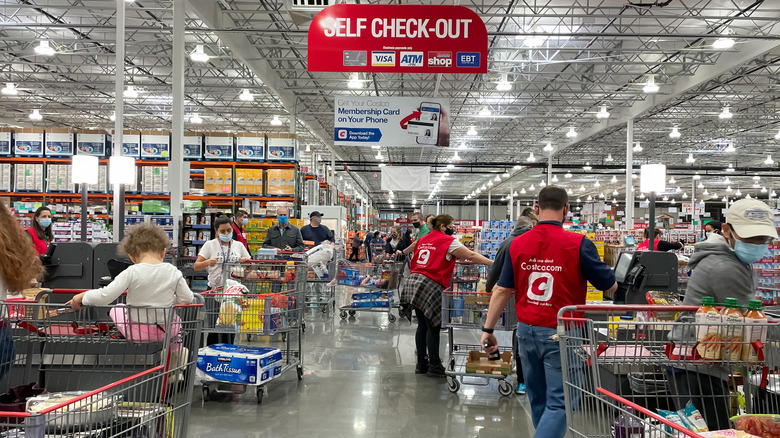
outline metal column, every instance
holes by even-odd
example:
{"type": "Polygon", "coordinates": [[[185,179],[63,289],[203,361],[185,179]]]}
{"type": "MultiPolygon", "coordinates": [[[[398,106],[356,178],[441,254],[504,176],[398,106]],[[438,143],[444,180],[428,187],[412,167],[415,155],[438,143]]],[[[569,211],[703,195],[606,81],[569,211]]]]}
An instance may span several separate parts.
{"type": "Polygon", "coordinates": [[[546,184],[549,185],[547,186],[552,185],[552,179],[553,173],[552,160],[551,162],[552,157],[549,157],[548,161],[547,172],[547,180],[546,184]]]}
{"type": "Polygon", "coordinates": [[[479,224],[480,219],[479,215],[480,216],[479,211],[480,207],[479,203],[479,199],[476,199],[475,201],[475,205],[476,215],[475,213],[476,224],[479,224]]]}
{"type": "MultiPolygon", "coordinates": [[[[121,155],[123,143],[123,107],[124,77],[125,29],[125,0],[116,0],[117,7],[116,28],[115,55],[115,120],[112,155],[121,155]]],[[[114,242],[118,242],[122,240],[124,233],[125,198],[124,185],[115,184],[113,188],[114,193],[113,198],[113,238],[114,242]]],[[[82,215],[82,222],[86,217],[82,215]]]]}
{"type": "MultiPolygon", "coordinates": [[[[492,191],[488,191],[488,198],[487,215],[487,219],[488,221],[492,220],[491,212],[492,204],[492,191]]],[[[476,226],[479,226],[479,222],[477,222],[476,226]]]]}
{"type": "Polygon", "coordinates": [[[632,176],[633,170],[633,135],[634,127],[632,118],[627,123],[626,152],[626,184],[625,207],[625,214],[626,230],[632,230],[634,223],[634,203],[633,180],[632,176]]]}
{"type": "MultiPolygon", "coordinates": [[[[185,35],[185,0],[173,0],[173,73],[172,77],[173,89],[172,114],[172,147],[171,160],[169,164],[169,181],[171,205],[171,214],[173,218],[174,227],[178,228],[182,220],[183,194],[183,170],[184,166],[183,157],[184,113],[185,51],[184,41],[185,35]]],[[[174,246],[180,246],[180,233],[174,232],[174,246]]]]}
{"type": "Polygon", "coordinates": [[[509,204],[508,206],[509,220],[512,221],[514,220],[514,190],[513,186],[510,185],[509,204]]]}

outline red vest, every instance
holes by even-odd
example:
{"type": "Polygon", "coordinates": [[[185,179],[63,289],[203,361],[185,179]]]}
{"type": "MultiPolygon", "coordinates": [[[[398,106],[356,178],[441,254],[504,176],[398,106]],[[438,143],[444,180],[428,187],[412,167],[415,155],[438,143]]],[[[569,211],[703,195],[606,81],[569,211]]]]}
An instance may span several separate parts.
{"type": "Polygon", "coordinates": [[[246,238],[246,233],[242,230],[238,226],[235,222],[231,224],[234,232],[233,239],[239,242],[245,246],[248,250],[248,246],[246,238]]]}
{"type": "MultiPolygon", "coordinates": [[[[649,239],[645,239],[644,241],[637,246],[636,250],[641,251],[645,251],[649,250],[649,239]]],[[[655,238],[654,241],[654,249],[652,250],[656,251],[658,250],[659,238],[655,238]]]]}
{"type": "Polygon", "coordinates": [[[30,227],[27,231],[30,236],[31,236],[33,244],[34,244],[35,248],[40,255],[46,254],[48,246],[48,243],[44,240],[40,239],[35,229],[30,227]]]}
{"type": "Polygon", "coordinates": [[[447,252],[455,237],[444,234],[436,229],[419,239],[416,245],[414,255],[411,262],[411,273],[421,274],[434,281],[442,285],[446,288],[450,287],[451,279],[457,257],[452,256],[450,260],[446,259],[447,252]]]}
{"type": "Polygon", "coordinates": [[[583,235],[565,231],[559,226],[551,224],[540,224],[513,240],[509,250],[514,270],[516,313],[519,321],[529,325],[556,328],[558,310],[564,306],[586,304],[587,281],[581,273],[580,258],[580,247],[583,235]]]}

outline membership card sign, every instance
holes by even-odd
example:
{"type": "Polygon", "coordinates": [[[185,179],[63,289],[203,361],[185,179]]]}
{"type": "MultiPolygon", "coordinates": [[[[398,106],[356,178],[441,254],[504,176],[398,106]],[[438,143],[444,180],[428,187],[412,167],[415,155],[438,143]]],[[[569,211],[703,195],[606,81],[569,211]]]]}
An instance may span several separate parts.
{"type": "Polygon", "coordinates": [[[487,73],[487,32],[483,21],[473,10],[460,6],[422,5],[372,5],[338,4],[327,7],[315,17],[308,31],[308,70],[314,72],[456,73],[473,74],[487,73]]]}
{"type": "Polygon", "coordinates": [[[334,144],[342,146],[415,146],[424,145],[448,147],[450,139],[449,112],[449,99],[421,97],[335,97],[334,144]]]}

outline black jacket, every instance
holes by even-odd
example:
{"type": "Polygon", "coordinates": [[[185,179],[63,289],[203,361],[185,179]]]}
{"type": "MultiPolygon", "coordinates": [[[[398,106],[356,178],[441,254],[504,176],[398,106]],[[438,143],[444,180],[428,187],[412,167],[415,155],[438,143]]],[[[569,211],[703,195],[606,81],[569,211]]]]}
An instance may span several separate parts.
{"type": "Polygon", "coordinates": [[[273,248],[283,249],[287,246],[290,246],[293,252],[302,252],[304,249],[304,243],[299,229],[292,225],[286,226],[283,233],[278,224],[272,226],[268,229],[266,238],[263,244],[263,248],[275,247],[273,248]]]}
{"type": "Polygon", "coordinates": [[[509,248],[513,240],[518,236],[530,230],[533,227],[527,226],[519,228],[516,227],[507,239],[501,243],[494,260],[493,264],[489,269],[486,281],[486,292],[492,292],[493,288],[499,279],[504,265],[505,258],[509,252],[509,248]]]}

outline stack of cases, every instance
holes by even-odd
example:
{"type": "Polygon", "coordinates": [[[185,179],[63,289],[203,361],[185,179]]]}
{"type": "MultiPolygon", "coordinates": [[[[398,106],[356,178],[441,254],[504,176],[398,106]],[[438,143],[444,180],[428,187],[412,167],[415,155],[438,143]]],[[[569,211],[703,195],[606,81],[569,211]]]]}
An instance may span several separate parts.
{"type": "Polygon", "coordinates": [[[147,193],[169,193],[169,178],[168,167],[162,166],[144,166],[143,171],[141,185],[142,192],[147,193]]]}
{"type": "Polygon", "coordinates": [[[515,221],[483,221],[483,228],[479,243],[479,252],[491,259],[494,259],[502,242],[507,239],[513,230],[515,225],[515,221]]]}
{"type": "Polygon", "coordinates": [[[72,165],[47,165],[47,192],[74,192],[75,188],[72,179],[72,165]]]}
{"type": "Polygon", "coordinates": [[[251,194],[263,196],[264,194],[263,186],[264,178],[262,169],[244,169],[238,168],[235,170],[236,174],[236,194],[251,194]]]}
{"type": "Polygon", "coordinates": [[[780,241],[775,241],[769,245],[769,254],[758,262],[753,264],[754,282],[756,285],[756,291],[757,299],[760,299],[764,305],[773,305],[780,304],[780,241]]]}
{"type": "Polygon", "coordinates": [[[37,192],[43,192],[43,164],[16,164],[15,169],[15,181],[14,185],[16,191],[37,192]]]}
{"type": "Polygon", "coordinates": [[[52,230],[54,237],[54,242],[68,242],[73,240],[72,226],[70,222],[52,222],[52,230]]]}
{"type": "Polygon", "coordinates": [[[12,189],[11,181],[12,179],[12,165],[5,163],[0,165],[0,191],[6,192],[10,192],[12,189]]]}
{"type": "Polygon", "coordinates": [[[204,168],[204,192],[212,194],[232,195],[233,191],[232,186],[232,168],[204,168]]]}
{"type": "Polygon", "coordinates": [[[107,189],[108,185],[107,168],[109,167],[106,165],[99,165],[98,171],[99,169],[98,184],[89,186],[89,191],[95,193],[105,193],[107,189]]]}
{"type": "Polygon", "coordinates": [[[267,172],[267,196],[295,196],[295,169],[269,169],[267,172]]]}
{"type": "Polygon", "coordinates": [[[170,239],[173,240],[174,227],[173,226],[174,221],[173,220],[173,216],[154,216],[149,220],[153,223],[161,227],[168,234],[170,239]]]}

